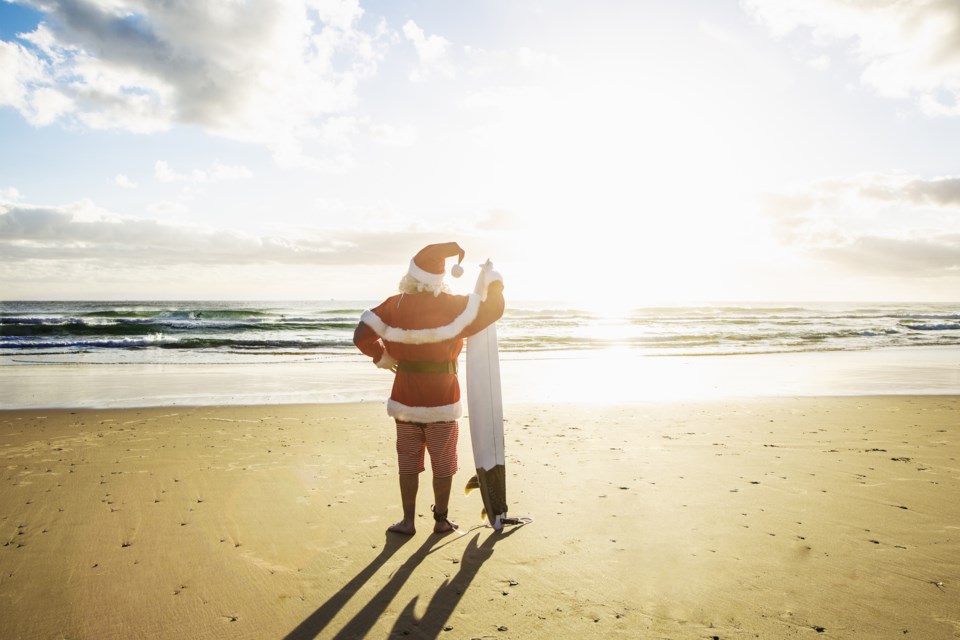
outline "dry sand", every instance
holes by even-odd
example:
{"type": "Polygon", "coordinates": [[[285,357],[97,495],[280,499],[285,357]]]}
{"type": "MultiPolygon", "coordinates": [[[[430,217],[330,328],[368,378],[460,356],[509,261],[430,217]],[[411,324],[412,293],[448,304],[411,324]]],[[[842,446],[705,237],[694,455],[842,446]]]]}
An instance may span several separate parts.
{"type": "MultiPolygon", "coordinates": [[[[512,515],[533,515],[534,523],[498,534],[479,525],[480,496],[455,494],[450,514],[461,523],[464,535],[431,535],[430,492],[421,490],[419,532],[409,539],[385,535],[384,529],[399,516],[391,422],[380,404],[31,411],[0,411],[0,635],[4,638],[724,638],[958,638],[960,630],[960,397],[928,396],[774,399],[656,404],[510,406],[507,410],[508,488],[512,515]]],[[[457,488],[467,482],[472,461],[464,420],[457,488]]]]}

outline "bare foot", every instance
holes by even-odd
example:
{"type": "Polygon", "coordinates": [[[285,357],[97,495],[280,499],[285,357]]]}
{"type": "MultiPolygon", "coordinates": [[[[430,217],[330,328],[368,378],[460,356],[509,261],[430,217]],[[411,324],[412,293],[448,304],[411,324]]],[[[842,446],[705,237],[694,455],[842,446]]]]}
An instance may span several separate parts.
{"type": "Polygon", "coordinates": [[[435,524],[434,529],[434,533],[444,533],[456,530],[459,528],[458,524],[448,519],[438,520],[435,524]]]}
{"type": "Polygon", "coordinates": [[[388,527],[387,532],[400,534],[410,536],[414,535],[416,531],[414,524],[405,520],[403,520],[388,527]]]}

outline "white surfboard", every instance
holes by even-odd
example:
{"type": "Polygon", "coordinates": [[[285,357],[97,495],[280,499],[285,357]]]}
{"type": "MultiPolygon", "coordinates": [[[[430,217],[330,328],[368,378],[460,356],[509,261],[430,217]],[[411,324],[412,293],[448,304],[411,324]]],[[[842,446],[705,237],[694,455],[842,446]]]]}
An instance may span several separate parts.
{"type": "MultiPolygon", "coordinates": [[[[496,322],[482,331],[467,338],[466,351],[466,373],[468,414],[475,465],[477,473],[467,484],[465,493],[480,488],[484,508],[484,515],[494,529],[499,530],[506,524],[517,524],[507,521],[507,506],[506,502],[503,412],[496,322]]],[[[487,274],[494,268],[489,259],[481,268],[475,290],[481,296],[485,294],[487,274]]]]}

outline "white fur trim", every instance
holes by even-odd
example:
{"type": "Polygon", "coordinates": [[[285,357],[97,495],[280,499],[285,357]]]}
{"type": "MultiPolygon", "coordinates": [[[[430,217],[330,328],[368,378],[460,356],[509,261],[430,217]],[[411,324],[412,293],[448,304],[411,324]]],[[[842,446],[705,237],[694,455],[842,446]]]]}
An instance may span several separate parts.
{"type": "Polygon", "coordinates": [[[384,349],[383,353],[380,359],[375,364],[378,368],[387,369],[391,369],[398,364],[398,361],[395,359],[384,349]]]}
{"type": "Polygon", "coordinates": [[[423,423],[441,422],[459,419],[462,415],[462,406],[460,401],[453,404],[433,407],[411,407],[389,398],[387,402],[387,414],[391,417],[403,421],[423,423]]]}
{"type": "Polygon", "coordinates": [[[440,285],[442,283],[445,273],[436,274],[426,271],[418,266],[413,259],[411,259],[408,274],[423,283],[436,286],[440,285]]]}
{"type": "Polygon", "coordinates": [[[465,310],[449,324],[434,328],[422,329],[403,329],[389,326],[371,310],[364,311],[360,321],[366,324],[381,338],[387,341],[405,344],[431,344],[453,339],[465,330],[477,317],[481,303],[480,296],[470,293],[465,310]]]}

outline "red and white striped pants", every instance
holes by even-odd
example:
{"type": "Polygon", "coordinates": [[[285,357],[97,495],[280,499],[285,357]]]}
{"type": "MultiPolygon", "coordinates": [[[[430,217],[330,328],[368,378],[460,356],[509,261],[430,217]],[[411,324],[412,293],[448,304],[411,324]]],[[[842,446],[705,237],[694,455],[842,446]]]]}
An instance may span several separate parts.
{"type": "Polygon", "coordinates": [[[396,420],[397,436],[396,444],[400,475],[415,475],[424,471],[424,456],[425,450],[429,452],[432,471],[435,478],[445,478],[454,476],[458,468],[457,448],[458,424],[456,420],[443,422],[427,423],[415,423],[396,420]]]}

